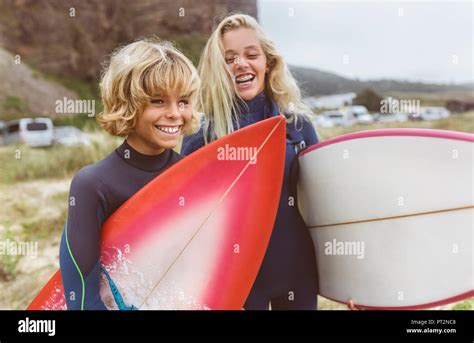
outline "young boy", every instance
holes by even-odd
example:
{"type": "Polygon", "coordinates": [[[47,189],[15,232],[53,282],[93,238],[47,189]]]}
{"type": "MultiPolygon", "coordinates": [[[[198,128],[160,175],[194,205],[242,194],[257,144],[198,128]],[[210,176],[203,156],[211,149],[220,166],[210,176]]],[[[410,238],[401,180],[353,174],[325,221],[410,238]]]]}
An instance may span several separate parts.
{"type": "Polygon", "coordinates": [[[81,169],[75,176],[70,186],[68,216],[60,246],[60,266],[67,306],[71,310],[85,309],[102,310],[107,309],[100,297],[101,268],[100,263],[100,236],[102,224],[112,213],[141,188],[181,158],[173,149],[177,145],[181,135],[195,133],[200,121],[197,113],[193,108],[196,102],[199,85],[198,75],[192,63],[169,43],[151,39],[145,39],[130,44],[115,51],[102,77],[100,85],[104,111],[99,116],[98,121],[108,133],[126,138],[122,144],[104,159],[81,169]]]}

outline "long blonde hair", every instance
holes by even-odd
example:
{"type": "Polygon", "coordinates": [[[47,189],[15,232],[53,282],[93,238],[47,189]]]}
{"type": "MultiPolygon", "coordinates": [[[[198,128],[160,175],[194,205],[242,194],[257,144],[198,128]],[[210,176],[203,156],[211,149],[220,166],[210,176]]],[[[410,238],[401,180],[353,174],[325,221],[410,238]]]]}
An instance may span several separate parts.
{"type": "Polygon", "coordinates": [[[232,76],[226,65],[222,38],[226,32],[240,28],[249,28],[255,30],[266,58],[269,70],[265,78],[265,92],[268,97],[276,101],[281,113],[286,116],[288,122],[296,121],[304,118],[309,119],[312,114],[311,110],[302,102],[300,89],[295,81],[281,55],[277,50],[274,43],[265,35],[262,28],[253,17],[243,14],[233,14],[223,19],[216,28],[207,42],[200,60],[198,68],[201,80],[201,89],[197,105],[200,112],[204,112],[207,118],[204,128],[204,138],[207,144],[208,136],[212,140],[219,138],[234,131],[233,120],[238,123],[236,116],[239,96],[234,90],[232,76]]]}

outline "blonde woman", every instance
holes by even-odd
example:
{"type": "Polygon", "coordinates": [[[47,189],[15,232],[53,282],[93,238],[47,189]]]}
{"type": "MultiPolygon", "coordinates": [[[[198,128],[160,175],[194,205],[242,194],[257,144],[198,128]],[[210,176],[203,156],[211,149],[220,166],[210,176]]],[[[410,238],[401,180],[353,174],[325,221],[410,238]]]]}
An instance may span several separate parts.
{"type": "Polygon", "coordinates": [[[204,128],[194,135],[184,139],[182,154],[186,156],[211,141],[251,124],[279,114],[284,114],[287,118],[287,137],[285,171],[278,213],[270,242],[261,268],[245,305],[245,309],[268,309],[270,304],[272,309],[316,309],[317,301],[317,278],[314,248],[311,238],[299,212],[296,202],[297,155],[299,151],[318,142],[317,135],[310,122],[311,110],[302,103],[299,88],[273,42],[269,40],[256,20],[248,15],[236,14],[222,20],[207,42],[199,65],[199,69],[202,85],[198,106],[200,111],[205,113],[207,118],[204,128]]]}
{"type": "MultiPolygon", "coordinates": [[[[101,161],[85,167],[76,174],[70,186],[68,216],[60,247],[60,267],[68,309],[82,309],[105,310],[106,308],[100,297],[100,282],[101,268],[99,259],[100,233],[102,224],[113,212],[142,187],[180,159],[180,155],[172,150],[177,144],[181,135],[195,132],[199,123],[198,113],[192,109],[196,102],[199,83],[197,71],[188,59],[168,43],[153,39],[137,41],[117,50],[112,56],[109,64],[104,73],[100,84],[104,110],[99,116],[98,121],[108,133],[125,138],[124,142],[101,161]]],[[[116,303],[120,309],[133,309],[133,304],[124,304],[119,302],[120,294],[116,303]]]]}

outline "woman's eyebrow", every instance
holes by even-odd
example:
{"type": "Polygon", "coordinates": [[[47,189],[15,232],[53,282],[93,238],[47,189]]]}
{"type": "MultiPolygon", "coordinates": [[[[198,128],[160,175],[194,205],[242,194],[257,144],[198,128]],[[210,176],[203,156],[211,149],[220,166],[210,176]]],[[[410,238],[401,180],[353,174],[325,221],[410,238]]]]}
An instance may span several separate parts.
{"type": "Polygon", "coordinates": [[[258,50],[258,47],[255,45],[252,45],[245,47],[245,50],[248,50],[253,49],[258,50]]]}
{"type": "MultiPolygon", "coordinates": [[[[249,50],[253,49],[255,50],[259,50],[258,46],[254,45],[250,45],[245,47],[244,46],[244,50],[249,50]]],[[[225,52],[226,56],[228,54],[235,54],[236,52],[234,50],[230,49],[228,50],[226,50],[225,52]]]]}

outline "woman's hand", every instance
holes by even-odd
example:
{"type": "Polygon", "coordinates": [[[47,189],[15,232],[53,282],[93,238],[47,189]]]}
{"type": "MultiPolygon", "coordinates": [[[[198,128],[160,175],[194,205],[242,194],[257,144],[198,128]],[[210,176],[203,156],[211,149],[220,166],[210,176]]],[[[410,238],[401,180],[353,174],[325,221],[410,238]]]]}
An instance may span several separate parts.
{"type": "Polygon", "coordinates": [[[347,307],[351,310],[359,310],[359,308],[357,308],[354,304],[352,299],[350,299],[347,303],[347,307]]]}

